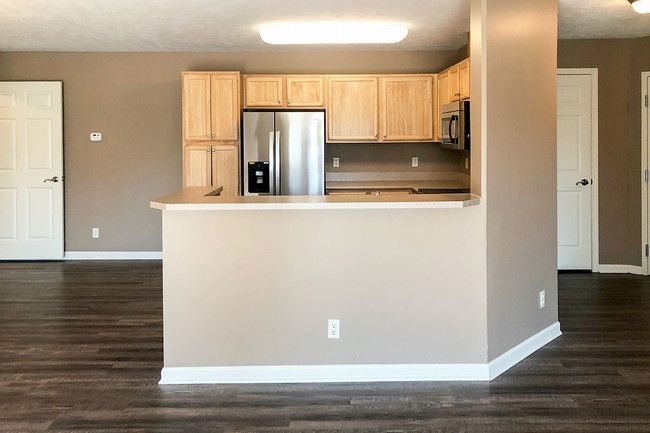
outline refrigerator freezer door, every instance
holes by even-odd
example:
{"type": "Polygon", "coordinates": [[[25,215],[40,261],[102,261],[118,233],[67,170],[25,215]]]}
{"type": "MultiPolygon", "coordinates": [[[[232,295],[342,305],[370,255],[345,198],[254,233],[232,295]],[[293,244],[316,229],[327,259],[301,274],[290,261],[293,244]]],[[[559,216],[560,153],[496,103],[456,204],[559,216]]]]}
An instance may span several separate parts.
{"type": "Polygon", "coordinates": [[[324,173],[324,112],[276,112],[275,117],[277,148],[280,170],[278,190],[280,195],[324,195],[325,190],[324,173]]]}
{"type": "Polygon", "coordinates": [[[249,196],[268,195],[273,195],[275,187],[274,156],[274,139],[276,135],[274,125],[274,112],[244,112],[243,125],[244,126],[242,147],[243,153],[242,162],[243,166],[241,171],[243,175],[243,195],[249,196]],[[248,192],[257,188],[251,188],[251,183],[260,181],[254,177],[255,173],[249,175],[249,165],[256,162],[269,162],[269,168],[268,175],[265,171],[263,174],[268,177],[268,182],[263,183],[269,185],[269,191],[264,193],[248,192]]]}

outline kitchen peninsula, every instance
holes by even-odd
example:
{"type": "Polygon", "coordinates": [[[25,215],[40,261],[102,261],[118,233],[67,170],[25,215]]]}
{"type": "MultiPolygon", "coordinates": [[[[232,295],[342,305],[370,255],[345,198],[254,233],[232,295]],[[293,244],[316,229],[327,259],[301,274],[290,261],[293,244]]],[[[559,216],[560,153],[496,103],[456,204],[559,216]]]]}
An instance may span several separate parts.
{"type": "MultiPolygon", "coordinates": [[[[481,327],[485,317],[483,298],[472,295],[472,288],[480,284],[480,272],[467,266],[480,256],[480,226],[474,223],[481,213],[479,197],[469,194],[385,196],[313,196],[229,197],[209,196],[213,187],[190,187],[151,202],[151,207],[163,210],[164,343],[165,363],[161,383],[372,380],[392,379],[411,380],[453,377],[430,364],[462,363],[481,364],[481,327]],[[327,339],[327,320],[340,319],[341,339],[327,339]],[[407,372],[389,364],[408,365],[407,372]],[[447,329],[443,334],[434,330],[447,329]]],[[[464,371],[468,379],[486,378],[484,368],[473,365],[464,371]]]]}
{"type": "MultiPolygon", "coordinates": [[[[163,263],[164,360],[160,384],[449,380],[492,380],[536,350],[561,335],[557,311],[556,142],[557,4],[553,2],[493,2],[471,1],[471,170],[469,182],[472,194],[432,195],[227,196],[206,196],[220,183],[220,167],[239,167],[234,158],[239,145],[238,128],[195,129],[204,146],[193,153],[185,142],[185,180],[204,182],[198,189],[188,189],[154,200],[150,205],[162,211],[163,263]],[[508,31],[514,16],[521,22],[515,39],[508,31]],[[222,157],[220,136],[229,143],[222,157]]],[[[368,105],[371,115],[328,125],[328,138],[346,140],[355,132],[377,142],[377,148],[390,145],[391,131],[374,127],[387,124],[381,98],[368,105]]],[[[254,78],[254,89],[267,89],[243,104],[263,101],[284,106],[290,76],[254,78]]],[[[393,82],[391,77],[337,77],[329,82],[344,97],[348,86],[375,93],[378,81],[393,82]]],[[[220,88],[237,88],[237,76],[216,74],[196,83],[194,94],[210,100],[210,79],[220,88]]],[[[205,103],[204,117],[193,117],[199,127],[224,124],[205,103]]],[[[428,123],[420,122],[421,133],[435,146],[428,123]]],[[[321,77],[314,77],[301,89],[320,89],[321,77]]],[[[406,81],[428,88],[429,78],[417,77],[406,81]]],[[[238,104],[239,95],[218,100],[226,105],[238,104]]],[[[309,90],[319,104],[333,103],[309,90]]],[[[238,191],[232,181],[224,191],[238,191]]],[[[422,98],[419,107],[429,106],[422,98]]],[[[457,79],[450,72],[449,83],[457,79]]],[[[339,106],[360,108],[346,103],[339,106]]]]}

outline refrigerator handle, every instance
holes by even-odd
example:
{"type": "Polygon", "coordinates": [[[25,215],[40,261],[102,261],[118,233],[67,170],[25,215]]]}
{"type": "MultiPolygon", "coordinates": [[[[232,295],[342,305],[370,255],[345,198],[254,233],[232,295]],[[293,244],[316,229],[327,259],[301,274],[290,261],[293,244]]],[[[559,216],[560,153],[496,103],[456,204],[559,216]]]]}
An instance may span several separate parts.
{"type": "Polygon", "coordinates": [[[276,189],[275,182],[275,169],[276,171],[275,162],[275,158],[274,153],[275,149],[274,140],[274,131],[269,131],[269,164],[270,168],[269,179],[269,195],[276,195],[275,187],[276,189]]]}
{"type": "Polygon", "coordinates": [[[281,184],[281,148],[280,141],[281,137],[280,135],[280,131],[276,131],[275,144],[275,158],[276,156],[275,165],[276,163],[275,170],[275,175],[276,195],[282,195],[281,184]]]}

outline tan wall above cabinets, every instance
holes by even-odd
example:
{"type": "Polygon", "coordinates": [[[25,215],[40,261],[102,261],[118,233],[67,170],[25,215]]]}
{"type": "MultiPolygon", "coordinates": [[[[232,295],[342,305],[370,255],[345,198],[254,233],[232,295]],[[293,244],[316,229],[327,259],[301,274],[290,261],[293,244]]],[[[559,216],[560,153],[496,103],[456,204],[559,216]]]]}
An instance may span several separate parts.
{"type": "Polygon", "coordinates": [[[433,141],[435,136],[434,87],[437,82],[434,74],[417,74],[415,75],[330,75],[326,76],[327,86],[327,142],[433,141]]]}
{"type": "Polygon", "coordinates": [[[193,146],[184,146],[183,159],[183,187],[198,186],[223,186],[222,196],[237,196],[239,192],[239,147],[234,145],[221,145],[217,146],[203,145],[193,146]]]}
{"type": "Polygon", "coordinates": [[[291,108],[295,107],[302,108],[325,108],[325,97],[324,85],[325,77],[321,75],[244,75],[244,108],[291,108]]]}
{"type": "Polygon", "coordinates": [[[240,104],[239,99],[239,72],[182,72],[182,82],[183,140],[184,144],[199,144],[203,142],[225,142],[231,144],[239,139],[240,104]]]}

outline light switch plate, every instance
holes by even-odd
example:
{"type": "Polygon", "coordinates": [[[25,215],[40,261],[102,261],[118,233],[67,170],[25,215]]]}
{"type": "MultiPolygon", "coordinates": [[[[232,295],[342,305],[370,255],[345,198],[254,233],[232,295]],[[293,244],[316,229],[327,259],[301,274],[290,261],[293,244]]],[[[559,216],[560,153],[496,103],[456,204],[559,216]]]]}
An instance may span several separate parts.
{"type": "Polygon", "coordinates": [[[94,132],[90,133],[90,141],[95,142],[103,141],[102,140],[102,133],[98,132],[94,132]]]}
{"type": "Polygon", "coordinates": [[[412,157],[412,167],[418,167],[419,165],[419,158],[417,157],[412,157]]]}
{"type": "Polygon", "coordinates": [[[333,166],[334,168],[338,168],[339,166],[339,158],[333,158],[333,166]]]}

